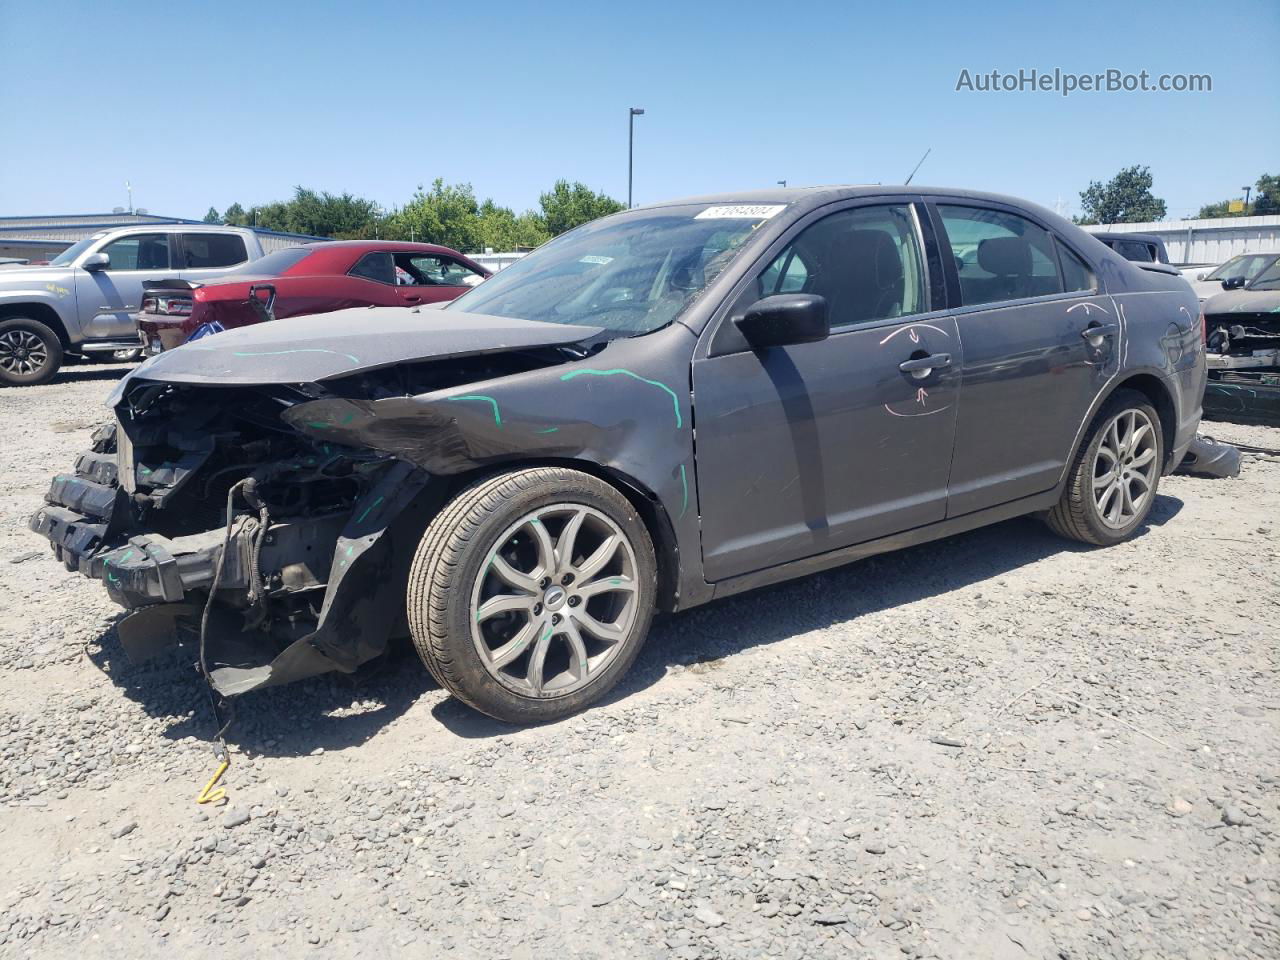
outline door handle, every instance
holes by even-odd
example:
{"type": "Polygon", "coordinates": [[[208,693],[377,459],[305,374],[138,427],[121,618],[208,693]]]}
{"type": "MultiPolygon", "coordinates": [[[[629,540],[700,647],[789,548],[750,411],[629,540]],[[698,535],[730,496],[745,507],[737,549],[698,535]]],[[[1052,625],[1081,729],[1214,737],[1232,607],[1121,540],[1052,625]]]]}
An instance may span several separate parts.
{"type": "Polygon", "coordinates": [[[406,302],[413,303],[417,303],[421,302],[421,296],[417,295],[404,295],[403,298],[406,302]]]}
{"type": "Polygon", "coordinates": [[[923,379],[929,376],[934,369],[942,369],[950,366],[952,362],[951,354],[940,353],[905,361],[899,364],[899,371],[911,374],[914,379],[923,379]]]}
{"type": "Polygon", "coordinates": [[[1081,331],[1081,336],[1096,346],[1100,343],[1103,338],[1116,335],[1119,330],[1118,325],[1111,323],[1107,324],[1092,324],[1081,331]]]}

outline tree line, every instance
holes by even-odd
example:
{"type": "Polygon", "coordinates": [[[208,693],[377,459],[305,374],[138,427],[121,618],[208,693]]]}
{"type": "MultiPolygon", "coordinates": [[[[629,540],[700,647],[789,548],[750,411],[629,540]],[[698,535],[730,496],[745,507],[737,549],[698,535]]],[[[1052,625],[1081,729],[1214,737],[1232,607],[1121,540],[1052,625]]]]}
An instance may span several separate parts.
{"type": "MultiPolygon", "coordinates": [[[[1137,165],[1123,169],[1108,182],[1093,181],[1080,193],[1082,213],[1073,220],[1082,225],[1162,221],[1167,211],[1165,201],[1152,193],[1153,179],[1149,167],[1137,165]]],[[[1251,202],[1234,201],[1242,204],[1239,210],[1231,210],[1232,200],[1225,200],[1202,206],[1195,219],[1280,214],[1280,175],[1263,174],[1258,178],[1252,192],[1251,202]]]]}
{"type": "Polygon", "coordinates": [[[582,223],[625,209],[622,203],[581,183],[558,179],[549,191],[540,194],[538,209],[518,213],[487,198],[479,202],[470,183],[447,184],[439,177],[427,189],[420,185],[409,202],[386,212],[374,201],[348,193],[334,194],[297,186],[291,199],[245,208],[237,201],[221,212],[211,206],[203,222],[244,226],[337,239],[390,239],[435,243],[468,253],[486,250],[505,251],[534,247],[582,223]]]}

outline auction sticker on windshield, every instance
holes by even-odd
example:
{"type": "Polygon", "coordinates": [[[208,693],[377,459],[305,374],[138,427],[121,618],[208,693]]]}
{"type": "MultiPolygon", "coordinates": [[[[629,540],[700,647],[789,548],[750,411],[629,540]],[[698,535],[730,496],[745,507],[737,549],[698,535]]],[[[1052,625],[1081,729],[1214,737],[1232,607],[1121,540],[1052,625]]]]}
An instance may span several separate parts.
{"type": "Polygon", "coordinates": [[[696,215],[694,219],[702,220],[707,219],[752,219],[767,220],[785,209],[785,205],[779,204],[748,205],[743,204],[734,204],[709,207],[696,215]]]}

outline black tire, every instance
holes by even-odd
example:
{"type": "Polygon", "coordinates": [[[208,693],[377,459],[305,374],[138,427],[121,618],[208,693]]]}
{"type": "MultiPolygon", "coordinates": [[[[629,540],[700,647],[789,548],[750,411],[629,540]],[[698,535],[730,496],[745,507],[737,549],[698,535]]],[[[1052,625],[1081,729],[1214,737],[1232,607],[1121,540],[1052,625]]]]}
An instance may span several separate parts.
{"type": "Polygon", "coordinates": [[[1129,539],[1144,523],[1155,501],[1164,463],[1164,437],[1159,415],[1146,396],[1137,391],[1122,388],[1109,398],[1092,420],[1085,438],[1071,466],[1066,487],[1058,504],[1044,516],[1045,522],[1056,533],[1067,538],[1099,546],[1109,546],[1129,539]],[[1154,468],[1150,483],[1150,493],[1132,518],[1119,527],[1113,526],[1104,521],[1093,493],[1095,465],[1108,428],[1115,419],[1129,411],[1137,411],[1150,421],[1154,446],[1154,468]]]}
{"type": "Polygon", "coordinates": [[[631,504],[617,489],[588,474],[561,467],[538,467],[507,472],[478,481],[457,494],[430,523],[418,545],[407,583],[407,615],[414,646],[435,679],[461,701],[496,719],[515,724],[536,724],[554,721],[572,714],[604,695],[627,671],[640,651],[653,618],[658,572],[650,535],[631,504]],[[626,536],[635,563],[636,605],[630,626],[605,665],[581,687],[559,695],[523,696],[495,678],[481,658],[472,635],[472,595],[479,577],[486,576],[505,531],[535,510],[561,506],[584,507],[600,512],[626,536]]]}
{"type": "Polygon", "coordinates": [[[11,317],[0,321],[0,384],[11,386],[31,386],[47,383],[56,375],[63,362],[63,348],[57,334],[45,324],[37,320],[21,317],[11,317]],[[32,370],[25,370],[34,354],[40,358],[32,370]]]}

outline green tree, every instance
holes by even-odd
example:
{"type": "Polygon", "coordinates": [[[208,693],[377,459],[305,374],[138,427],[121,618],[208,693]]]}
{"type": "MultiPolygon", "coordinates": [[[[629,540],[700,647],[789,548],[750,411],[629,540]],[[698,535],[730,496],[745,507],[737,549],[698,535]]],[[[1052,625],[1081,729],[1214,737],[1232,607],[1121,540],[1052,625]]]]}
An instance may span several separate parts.
{"type": "Polygon", "coordinates": [[[392,213],[386,220],[386,234],[388,238],[436,243],[465,252],[477,250],[481,245],[480,228],[480,208],[470,184],[446,185],[441,177],[433,181],[430,191],[420,185],[409,203],[392,213]]]}
{"type": "Polygon", "coordinates": [[[624,209],[622,204],[602,193],[593,192],[590,188],[579,182],[570,183],[563,179],[557,181],[550,191],[539,196],[544,227],[551,236],[556,236],[579,225],[624,209]]]}
{"type": "Polygon", "coordinates": [[[1229,207],[1230,201],[1223,200],[1215,203],[1202,206],[1194,218],[1197,219],[1220,218],[1227,217],[1244,215],[1240,212],[1234,213],[1230,212],[1229,207]]]}
{"type": "Polygon", "coordinates": [[[1202,206],[1197,214],[1197,218],[1216,218],[1264,215],[1280,213],[1280,175],[1270,175],[1264,174],[1259,177],[1254,186],[1251,202],[1234,211],[1230,209],[1231,200],[1224,200],[1202,206]]]}
{"type": "Polygon", "coordinates": [[[1258,178],[1255,185],[1254,198],[1251,208],[1252,215],[1269,215],[1280,214],[1280,174],[1263,175],[1258,178]]]}
{"type": "Polygon", "coordinates": [[[1092,181],[1080,195],[1083,215],[1076,221],[1083,224],[1102,224],[1159,221],[1166,214],[1166,202],[1151,193],[1153,179],[1148,167],[1136,165],[1122,170],[1107,183],[1092,181]]]}
{"type": "Polygon", "coordinates": [[[290,232],[329,237],[360,238],[373,235],[374,227],[381,214],[376,202],[345,193],[339,195],[314,191],[297,185],[292,199],[285,204],[285,221],[290,232]]]}
{"type": "Polygon", "coordinates": [[[203,222],[209,224],[220,224],[223,222],[221,216],[215,207],[211,206],[203,219],[203,222]]]}
{"type": "Polygon", "coordinates": [[[499,206],[488,198],[480,205],[478,213],[478,249],[492,249],[496,251],[507,251],[538,246],[550,238],[542,218],[531,210],[517,216],[510,208],[499,206]]]}
{"type": "Polygon", "coordinates": [[[246,222],[246,213],[243,207],[237,202],[230,204],[224,212],[222,218],[222,222],[229,225],[243,226],[246,222]]]}

